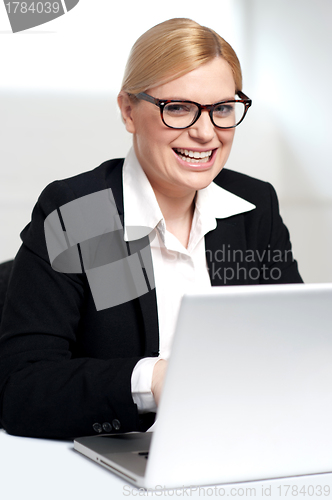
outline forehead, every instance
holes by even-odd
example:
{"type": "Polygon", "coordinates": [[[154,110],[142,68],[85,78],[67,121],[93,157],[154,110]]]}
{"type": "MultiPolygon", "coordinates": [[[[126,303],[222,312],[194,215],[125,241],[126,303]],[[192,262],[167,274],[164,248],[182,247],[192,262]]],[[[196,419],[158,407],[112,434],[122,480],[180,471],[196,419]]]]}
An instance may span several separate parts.
{"type": "Polygon", "coordinates": [[[178,78],[167,83],[147,90],[148,93],[160,99],[184,99],[191,100],[206,104],[229,98],[233,98],[235,94],[235,83],[233,73],[229,64],[222,58],[218,57],[209,62],[202,65],[196,69],[178,78]]]}

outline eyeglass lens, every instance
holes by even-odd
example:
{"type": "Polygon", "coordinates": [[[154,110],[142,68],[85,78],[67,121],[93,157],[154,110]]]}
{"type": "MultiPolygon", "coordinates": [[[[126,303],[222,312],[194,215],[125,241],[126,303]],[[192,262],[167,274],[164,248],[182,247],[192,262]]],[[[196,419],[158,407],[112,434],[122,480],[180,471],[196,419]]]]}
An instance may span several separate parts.
{"type": "MultiPolygon", "coordinates": [[[[199,112],[199,108],[194,103],[178,102],[165,104],[163,112],[163,119],[168,126],[178,128],[184,128],[190,126],[194,121],[199,112]]],[[[220,104],[213,109],[213,118],[214,124],[218,127],[228,128],[236,126],[241,120],[245,112],[245,107],[244,103],[238,102],[226,102],[220,104]]]]}

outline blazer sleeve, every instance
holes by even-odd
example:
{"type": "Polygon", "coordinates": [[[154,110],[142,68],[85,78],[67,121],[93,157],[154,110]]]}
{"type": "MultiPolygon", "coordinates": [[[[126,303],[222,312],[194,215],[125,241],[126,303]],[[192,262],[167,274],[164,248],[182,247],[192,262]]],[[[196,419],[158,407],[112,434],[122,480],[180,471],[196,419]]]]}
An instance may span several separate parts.
{"type": "MultiPolygon", "coordinates": [[[[105,430],[125,432],[145,429],[145,425],[131,396],[131,373],[140,356],[120,357],[116,353],[108,359],[98,359],[82,356],[75,352],[82,313],[85,307],[86,283],[83,275],[58,273],[52,269],[48,256],[44,233],[44,221],[47,215],[60,206],[73,199],[73,194],[64,181],[57,181],[46,188],[40,197],[33,211],[31,223],[20,233],[23,243],[16,257],[6,300],[0,334],[0,423],[9,434],[37,437],[69,439],[102,431],[104,425],[105,430]]],[[[113,325],[109,325],[111,336],[113,325]]]]}
{"type": "Polygon", "coordinates": [[[279,205],[277,195],[272,185],[268,183],[266,185],[269,191],[270,207],[265,207],[270,214],[270,220],[269,227],[262,225],[259,229],[259,241],[265,241],[265,248],[261,247],[257,255],[259,256],[262,263],[260,282],[263,284],[277,284],[302,283],[303,281],[299,273],[297,262],[294,258],[291,245],[289,232],[282,219],[279,210],[279,205]]]}

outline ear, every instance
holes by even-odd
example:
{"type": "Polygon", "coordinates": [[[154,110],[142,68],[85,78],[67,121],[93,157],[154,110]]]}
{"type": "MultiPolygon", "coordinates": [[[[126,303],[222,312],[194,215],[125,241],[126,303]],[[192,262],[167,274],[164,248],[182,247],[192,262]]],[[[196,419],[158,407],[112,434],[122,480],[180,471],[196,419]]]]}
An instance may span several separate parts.
{"type": "Polygon", "coordinates": [[[119,94],[117,99],[119,107],[121,112],[122,118],[125,124],[126,128],[127,131],[134,134],[136,130],[135,129],[134,119],[133,115],[134,107],[135,106],[131,100],[126,92],[122,91],[119,94]]]}

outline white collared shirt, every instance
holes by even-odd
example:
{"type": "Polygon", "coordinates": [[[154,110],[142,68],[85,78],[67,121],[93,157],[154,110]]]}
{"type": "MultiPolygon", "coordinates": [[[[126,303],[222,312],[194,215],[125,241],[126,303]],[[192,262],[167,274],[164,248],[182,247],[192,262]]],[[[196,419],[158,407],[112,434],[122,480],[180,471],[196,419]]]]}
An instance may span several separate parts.
{"type": "Polygon", "coordinates": [[[204,189],[197,191],[193,220],[189,239],[188,248],[184,247],[174,235],[167,230],[165,221],[150,183],[138,161],[134,149],[131,148],[125,160],[123,170],[123,187],[125,240],[130,241],[131,237],[129,228],[137,227],[146,228],[146,235],[149,234],[156,290],[159,326],[159,338],[160,352],[159,357],[145,358],[140,360],[136,365],[132,374],[131,383],[133,398],[140,412],[157,410],[151,390],[152,372],[157,360],[169,358],[174,331],[182,296],[186,291],[201,290],[211,287],[205,252],[205,235],[216,228],[217,224],[216,218],[224,218],[255,209],[254,205],[220,187],[213,182],[204,189]]]}

